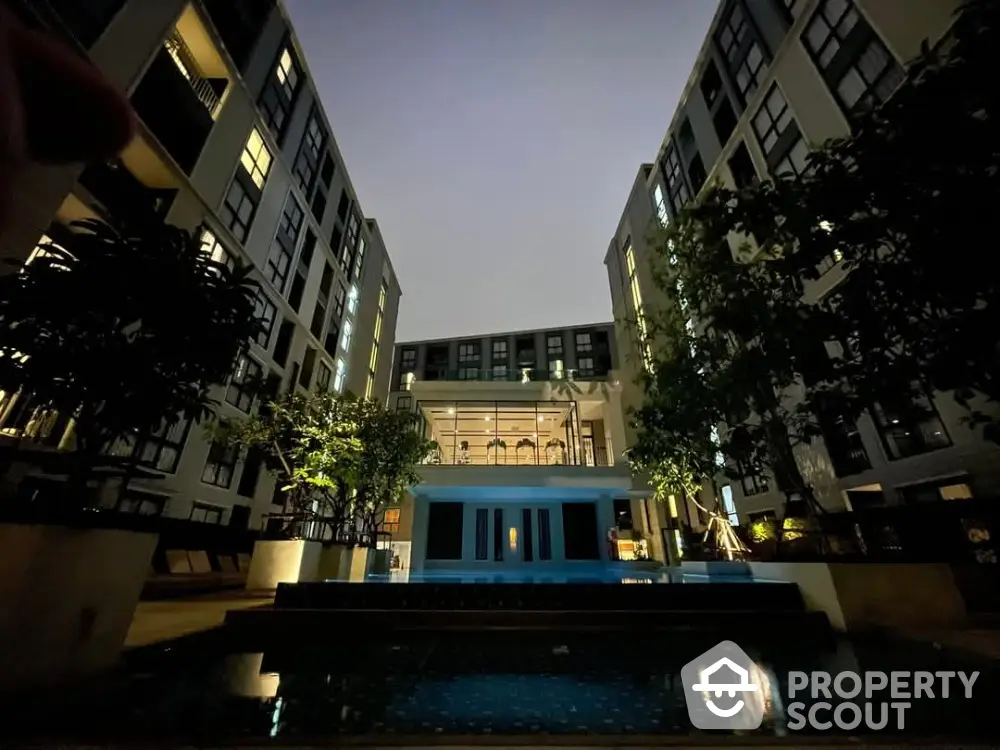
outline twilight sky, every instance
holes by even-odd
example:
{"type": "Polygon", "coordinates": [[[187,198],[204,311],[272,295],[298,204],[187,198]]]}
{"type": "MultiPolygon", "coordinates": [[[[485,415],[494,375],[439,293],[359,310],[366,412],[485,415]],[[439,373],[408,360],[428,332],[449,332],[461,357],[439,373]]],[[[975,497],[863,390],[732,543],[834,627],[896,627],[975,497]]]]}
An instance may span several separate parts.
{"type": "Polygon", "coordinates": [[[581,324],[611,319],[609,290],[603,258],[640,163],[654,159],[717,3],[712,0],[285,0],[365,214],[378,220],[403,291],[396,341],[581,324]]]}

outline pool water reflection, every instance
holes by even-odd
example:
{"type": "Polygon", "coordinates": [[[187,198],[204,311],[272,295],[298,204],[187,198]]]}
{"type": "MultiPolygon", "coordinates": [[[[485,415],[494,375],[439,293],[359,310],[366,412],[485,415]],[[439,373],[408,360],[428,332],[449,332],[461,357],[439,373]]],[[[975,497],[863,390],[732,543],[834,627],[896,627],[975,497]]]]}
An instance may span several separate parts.
{"type": "MultiPolygon", "coordinates": [[[[676,632],[625,635],[496,631],[464,634],[408,634],[389,637],[389,642],[345,642],[333,631],[324,643],[297,644],[252,651],[222,630],[192,642],[132,653],[124,671],[80,690],[9,704],[4,732],[17,738],[70,738],[95,742],[158,740],[282,739],[300,741],[349,735],[628,734],[669,735],[699,734],[689,726],[679,674],[683,664],[721,639],[718,633],[676,632]]],[[[766,676],[765,723],[757,733],[774,737],[787,735],[785,710],[789,670],[809,670],[981,669],[972,700],[912,700],[905,736],[989,737],[995,732],[992,714],[999,696],[996,667],[924,646],[904,646],[883,641],[842,642],[833,650],[822,651],[797,641],[794,633],[775,633],[773,638],[742,644],[766,676]]]]}

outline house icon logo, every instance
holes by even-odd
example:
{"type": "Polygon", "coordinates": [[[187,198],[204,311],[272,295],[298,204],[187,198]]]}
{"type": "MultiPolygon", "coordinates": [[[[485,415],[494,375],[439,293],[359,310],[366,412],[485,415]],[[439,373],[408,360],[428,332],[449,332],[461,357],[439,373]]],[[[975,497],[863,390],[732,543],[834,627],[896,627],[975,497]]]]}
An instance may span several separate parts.
{"type": "Polygon", "coordinates": [[[697,657],[682,668],[681,673],[689,719],[696,728],[710,730],[756,730],[762,722],[764,711],[763,690],[753,679],[756,669],[753,660],[733,641],[723,641],[697,657]]]}

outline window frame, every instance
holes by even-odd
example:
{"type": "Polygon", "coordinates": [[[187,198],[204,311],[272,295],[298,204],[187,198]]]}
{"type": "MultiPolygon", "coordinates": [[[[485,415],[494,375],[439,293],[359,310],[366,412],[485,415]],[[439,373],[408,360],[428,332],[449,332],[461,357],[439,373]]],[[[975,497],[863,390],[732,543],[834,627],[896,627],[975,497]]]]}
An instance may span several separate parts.
{"type": "Polygon", "coordinates": [[[237,358],[236,365],[227,385],[225,402],[244,413],[249,414],[253,407],[256,397],[256,386],[260,381],[265,368],[260,362],[244,351],[237,358]]]}
{"type": "Polygon", "coordinates": [[[201,476],[201,483],[224,489],[230,489],[234,479],[236,467],[239,462],[240,455],[239,448],[215,441],[210,444],[208,455],[201,476]]]}
{"type": "Polygon", "coordinates": [[[241,153],[239,164],[257,190],[262,192],[266,183],[269,173],[274,161],[274,156],[262,134],[255,124],[248,135],[241,153]],[[251,144],[255,136],[259,141],[259,146],[254,154],[254,148],[251,144]],[[262,167],[260,163],[261,157],[266,154],[266,162],[262,167]]]}

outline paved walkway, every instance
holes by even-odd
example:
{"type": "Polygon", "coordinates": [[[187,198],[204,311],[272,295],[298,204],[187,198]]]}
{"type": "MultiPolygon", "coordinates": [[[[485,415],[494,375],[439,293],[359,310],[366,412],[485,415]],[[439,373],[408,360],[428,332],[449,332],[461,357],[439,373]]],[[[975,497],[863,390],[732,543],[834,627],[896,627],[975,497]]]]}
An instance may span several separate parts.
{"type": "Polygon", "coordinates": [[[140,602],[126,638],[125,648],[144,646],[214,628],[223,624],[227,611],[234,609],[244,609],[272,604],[273,596],[250,596],[237,592],[222,593],[175,600],[140,602]]]}

